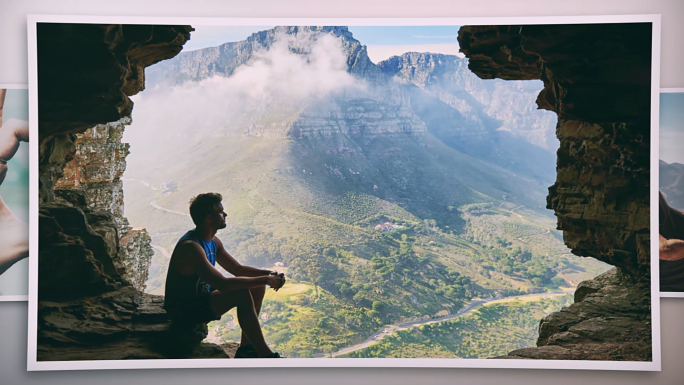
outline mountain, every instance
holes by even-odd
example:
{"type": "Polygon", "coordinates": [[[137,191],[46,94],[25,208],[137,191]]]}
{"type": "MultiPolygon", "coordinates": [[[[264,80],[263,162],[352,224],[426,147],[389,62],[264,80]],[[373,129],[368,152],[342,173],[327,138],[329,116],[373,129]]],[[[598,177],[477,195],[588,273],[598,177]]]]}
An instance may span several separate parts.
{"type": "Polygon", "coordinates": [[[659,172],[660,178],[659,187],[665,196],[669,205],[677,210],[684,211],[684,164],[676,163],[667,163],[661,160],[659,161],[659,172]]]}
{"type": "Polygon", "coordinates": [[[263,57],[263,53],[287,38],[288,50],[299,55],[311,55],[313,46],[324,37],[334,36],[340,45],[344,70],[365,87],[361,90],[350,86],[338,91],[331,98],[320,98],[315,101],[284,104],[282,98],[274,105],[261,99],[254,108],[243,108],[239,116],[226,117],[240,134],[259,136],[304,136],[337,133],[365,134],[400,132],[420,133],[427,130],[449,146],[469,155],[551,184],[555,178],[556,118],[554,113],[536,109],[535,98],[542,86],[540,82],[481,80],[468,70],[466,59],[457,56],[414,52],[396,56],[375,65],[368,58],[366,47],[353,37],[346,27],[278,27],[256,33],[244,41],[227,43],[220,46],[182,53],[175,58],[147,69],[148,86],[175,85],[190,81],[196,82],[216,76],[233,76],[238,68],[263,57]]]}
{"type": "MultiPolygon", "coordinates": [[[[545,207],[546,188],[553,182],[554,158],[551,146],[535,133],[554,129],[555,121],[534,106],[536,84],[478,81],[467,69],[467,62],[454,56],[410,53],[374,65],[364,47],[345,27],[278,27],[253,34],[247,40],[184,53],[147,69],[147,90],[134,98],[133,123],[123,138],[131,147],[124,183],[127,217],[134,226],[146,227],[156,248],[147,286],[151,292],[161,292],[170,251],[181,234],[193,226],[186,213],[189,198],[201,192],[216,191],[222,193],[229,226],[218,235],[241,262],[286,271],[293,286],[267,298],[264,306],[267,336],[291,356],[305,356],[364,339],[381,325],[404,319],[455,311],[474,298],[532,293],[575,284],[606,269],[598,262],[569,255],[551,214],[545,207]]],[[[232,323],[228,316],[214,327],[226,331],[232,323]]]]}
{"type": "Polygon", "coordinates": [[[397,83],[404,84],[415,112],[427,125],[429,131],[445,143],[461,152],[515,171],[550,181],[555,177],[555,154],[558,144],[555,134],[556,117],[554,113],[537,109],[535,101],[542,84],[536,81],[481,80],[468,69],[467,59],[452,55],[409,52],[378,63],[379,67],[397,83]]]}
{"type": "MultiPolygon", "coordinates": [[[[537,109],[535,101],[542,86],[541,81],[504,81],[499,79],[489,80],[480,79],[468,69],[468,60],[457,56],[429,53],[408,52],[378,63],[379,67],[389,76],[399,83],[414,85],[457,110],[468,119],[481,122],[479,126],[511,132],[526,138],[530,143],[554,152],[558,146],[558,141],[555,135],[555,127],[556,117],[554,113],[537,109]]],[[[477,125],[471,124],[468,128],[472,129],[477,125]]]]}
{"type": "Polygon", "coordinates": [[[215,76],[230,76],[234,74],[236,69],[243,65],[248,64],[257,52],[271,47],[283,37],[290,38],[288,48],[291,52],[299,54],[311,54],[312,43],[323,37],[334,36],[342,44],[347,66],[351,74],[365,79],[373,83],[382,84],[387,84],[388,80],[383,76],[382,71],[370,61],[367,54],[366,47],[353,37],[346,26],[323,26],[319,27],[305,26],[279,26],[272,29],[258,32],[253,34],[243,41],[235,42],[228,42],[219,46],[181,53],[173,59],[165,61],[147,70],[146,77],[148,86],[161,83],[178,84],[188,81],[197,81],[215,76]]]}

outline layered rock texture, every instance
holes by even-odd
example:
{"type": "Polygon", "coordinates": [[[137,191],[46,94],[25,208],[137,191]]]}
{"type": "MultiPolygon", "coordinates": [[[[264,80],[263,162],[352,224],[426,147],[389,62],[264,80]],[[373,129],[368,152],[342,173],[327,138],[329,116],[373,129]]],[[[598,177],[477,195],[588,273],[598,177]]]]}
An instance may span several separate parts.
{"type": "Polygon", "coordinates": [[[461,28],[458,39],[462,50],[469,59],[469,68],[481,78],[522,79],[542,79],[545,87],[537,99],[538,107],[556,112],[558,116],[557,135],[561,142],[558,154],[556,183],[548,189],[547,208],[554,210],[566,244],[576,255],[596,258],[617,267],[619,273],[597,278],[595,282],[584,286],[595,286],[597,291],[583,298],[569,309],[553,314],[542,321],[538,347],[510,353],[511,357],[551,359],[565,358],[619,360],[651,360],[649,223],[651,24],[609,24],[604,25],[471,26],[461,28]]]}
{"type": "Polygon", "coordinates": [[[616,268],[591,280],[580,283],[575,294],[575,303],[570,306],[548,316],[540,321],[538,347],[516,350],[501,358],[514,358],[568,360],[613,360],[642,361],[651,359],[651,327],[650,300],[644,293],[648,291],[647,284],[635,282],[623,276],[616,268]]]}
{"type": "Polygon", "coordinates": [[[118,251],[113,259],[119,273],[138,290],[144,291],[151,259],[154,252],[150,245],[151,239],[145,228],[132,228],[124,215],[123,188],[121,178],[126,166],[125,159],[129,152],[129,145],[121,142],[122,135],[126,125],[130,124],[130,118],[124,118],[117,122],[97,125],[80,134],[76,134],[74,158],[65,167],[63,177],[56,182],[55,190],[70,190],[82,190],[87,208],[93,211],[101,211],[113,214],[113,220],[117,226],[118,242],[118,251]]]}
{"type": "Polygon", "coordinates": [[[128,149],[120,140],[124,125],[128,123],[132,105],[129,97],[144,89],[144,68],[157,62],[175,56],[189,38],[190,26],[103,25],[47,24],[37,26],[40,77],[39,90],[40,202],[39,217],[38,360],[81,360],[210,357],[229,357],[220,346],[200,343],[206,335],[206,325],[200,325],[194,330],[176,328],[162,309],[163,298],[142,293],[149,263],[149,238],[142,229],[131,229],[124,217],[120,181],[128,149]]]}

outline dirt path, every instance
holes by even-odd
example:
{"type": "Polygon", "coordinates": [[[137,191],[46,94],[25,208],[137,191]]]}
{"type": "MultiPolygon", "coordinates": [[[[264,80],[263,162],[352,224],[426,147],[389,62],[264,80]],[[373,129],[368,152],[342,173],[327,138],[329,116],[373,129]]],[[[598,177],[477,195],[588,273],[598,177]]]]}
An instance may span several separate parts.
{"type": "Polygon", "coordinates": [[[125,181],[132,181],[140,183],[145,186],[153,190],[157,191],[160,189],[153,186],[149,183],[141,180],[130,178],[123,178],[120,180],[125,181]]]}
{"type": "Polygon", "coordinates": [[[457,318],[466,314],[489,302],[501,301],[516,298],[520,298],[536,296],[543,297],[550,297],[554,295],[570,293],[574,288],[571,289],[542,293],[538,293],[505,297],[501,298],[483,299],[473,301],[454,314],[442,317],[425,320],[420,320],[398,323],[388,326],[377,332],[361,343],[343,348],[330,354],[317,354],[313,356],[317,358],[328,357],[335,357],[366,348],[380,341],[386,336],[395,331],[407,329],[424,325],[436,323],[457,318]]]}
{"type": "Polygon", "coordinates": [[[151,206],[156,209],[170,213],[185,216],[190,217],[190,215],[185,213],[179,212],[164,208],[160,206],[156,203],[156,200],[152,200],[150,203],[151,206]]]}
{"type": "Polygon", "coordinates": [[[171,253],[165,248],[161,246],[153,245],[151,245],[153,249],[159,250],[164,256],[165,257],[169,259],[171,258],[171,253]]]}

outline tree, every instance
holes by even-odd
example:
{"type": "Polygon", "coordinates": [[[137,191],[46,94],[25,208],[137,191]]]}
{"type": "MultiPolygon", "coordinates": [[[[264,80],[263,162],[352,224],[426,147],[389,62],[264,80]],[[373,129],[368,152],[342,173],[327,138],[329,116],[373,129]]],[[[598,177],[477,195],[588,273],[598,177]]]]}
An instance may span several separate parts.
{"type": "Polygon", "coordinates": [[[371,309],[366,311],[366,316],[370,318],[375,318],[379,315],[378,311],[371,309]]]}
{"type": "Polygon", "coordinates": [[[557,287],[564,286],[566,285],[566,281],[562,278],[557,276],[551,279],[552,284],[557,287]]]}

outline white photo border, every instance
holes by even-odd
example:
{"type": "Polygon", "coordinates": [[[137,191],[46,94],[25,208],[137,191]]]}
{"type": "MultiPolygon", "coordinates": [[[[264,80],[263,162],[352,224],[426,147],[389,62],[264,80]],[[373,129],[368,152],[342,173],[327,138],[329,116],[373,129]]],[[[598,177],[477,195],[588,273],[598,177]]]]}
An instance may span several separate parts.
{"type": "MultiPolygon", "coordinates": [[[[312,367],[354,367],[477,368],[566,369],[648,371],[661,371],[661,366],[658,244],[651,241],[651,284],[652,362],[616,361],[500,359],[367,358],[341,358],[331,359],[309,358],[289,358],[285,360],[233,359],[190,359],[91,361],[37,361],[38,252],[38,224],[34,219],[30,224],[29,297],[27,371],[83,370],[104,369],[220,368],[277,367],[297,368],[312,367]]],[[[658,143],[659,133],[660,58],[661,46],[661,14],[643,15],[600,15],[578,16],[446,18],[232,18],[174,17],[51,15],[28,15],[29,124],[31,136],[38,138],[38,88],[36,23],[130,24],[199,25],[231,25],[238,26],[283,25],[287,26],[304,25],[402,26],[452,25],[610,24],[619,23],[652,23],[651,100],[651,144],[658,143]]],[[[38,218],[38,141],[33,139],[30,143],[30,170],[33,176],[30,180],[30,218],[38,218]]],[[[652,208],[658,206],[658,147],[651,147],[650,202],[652,208]]],[[[651,239],[658,239],[658,210],[651,210],[651,239]]]]}
{"type": "MultiPolygon", "coordinates": [[[[13,302],[28,301],[28,295],[0,295],[0,302],[13,302]]],[[[0,84],[0,89],[14,90],[19,89],[28,89],[28,84],[0,84]]],[[[24,282],[28,281],[29,277],[26,276],[24,282]]]]}
{"type": "MultiPolygon", "coordinates": [[[[684,298],[684,292],[675,292],[659,291],[660,293],[660,297],[663,298],[684,298]]],[[[661,88],[659,93],[684,93],[684,88],[661,88]]],[[[659,185],[659,180],[658,182],[658,187],[659,185]]]]}

